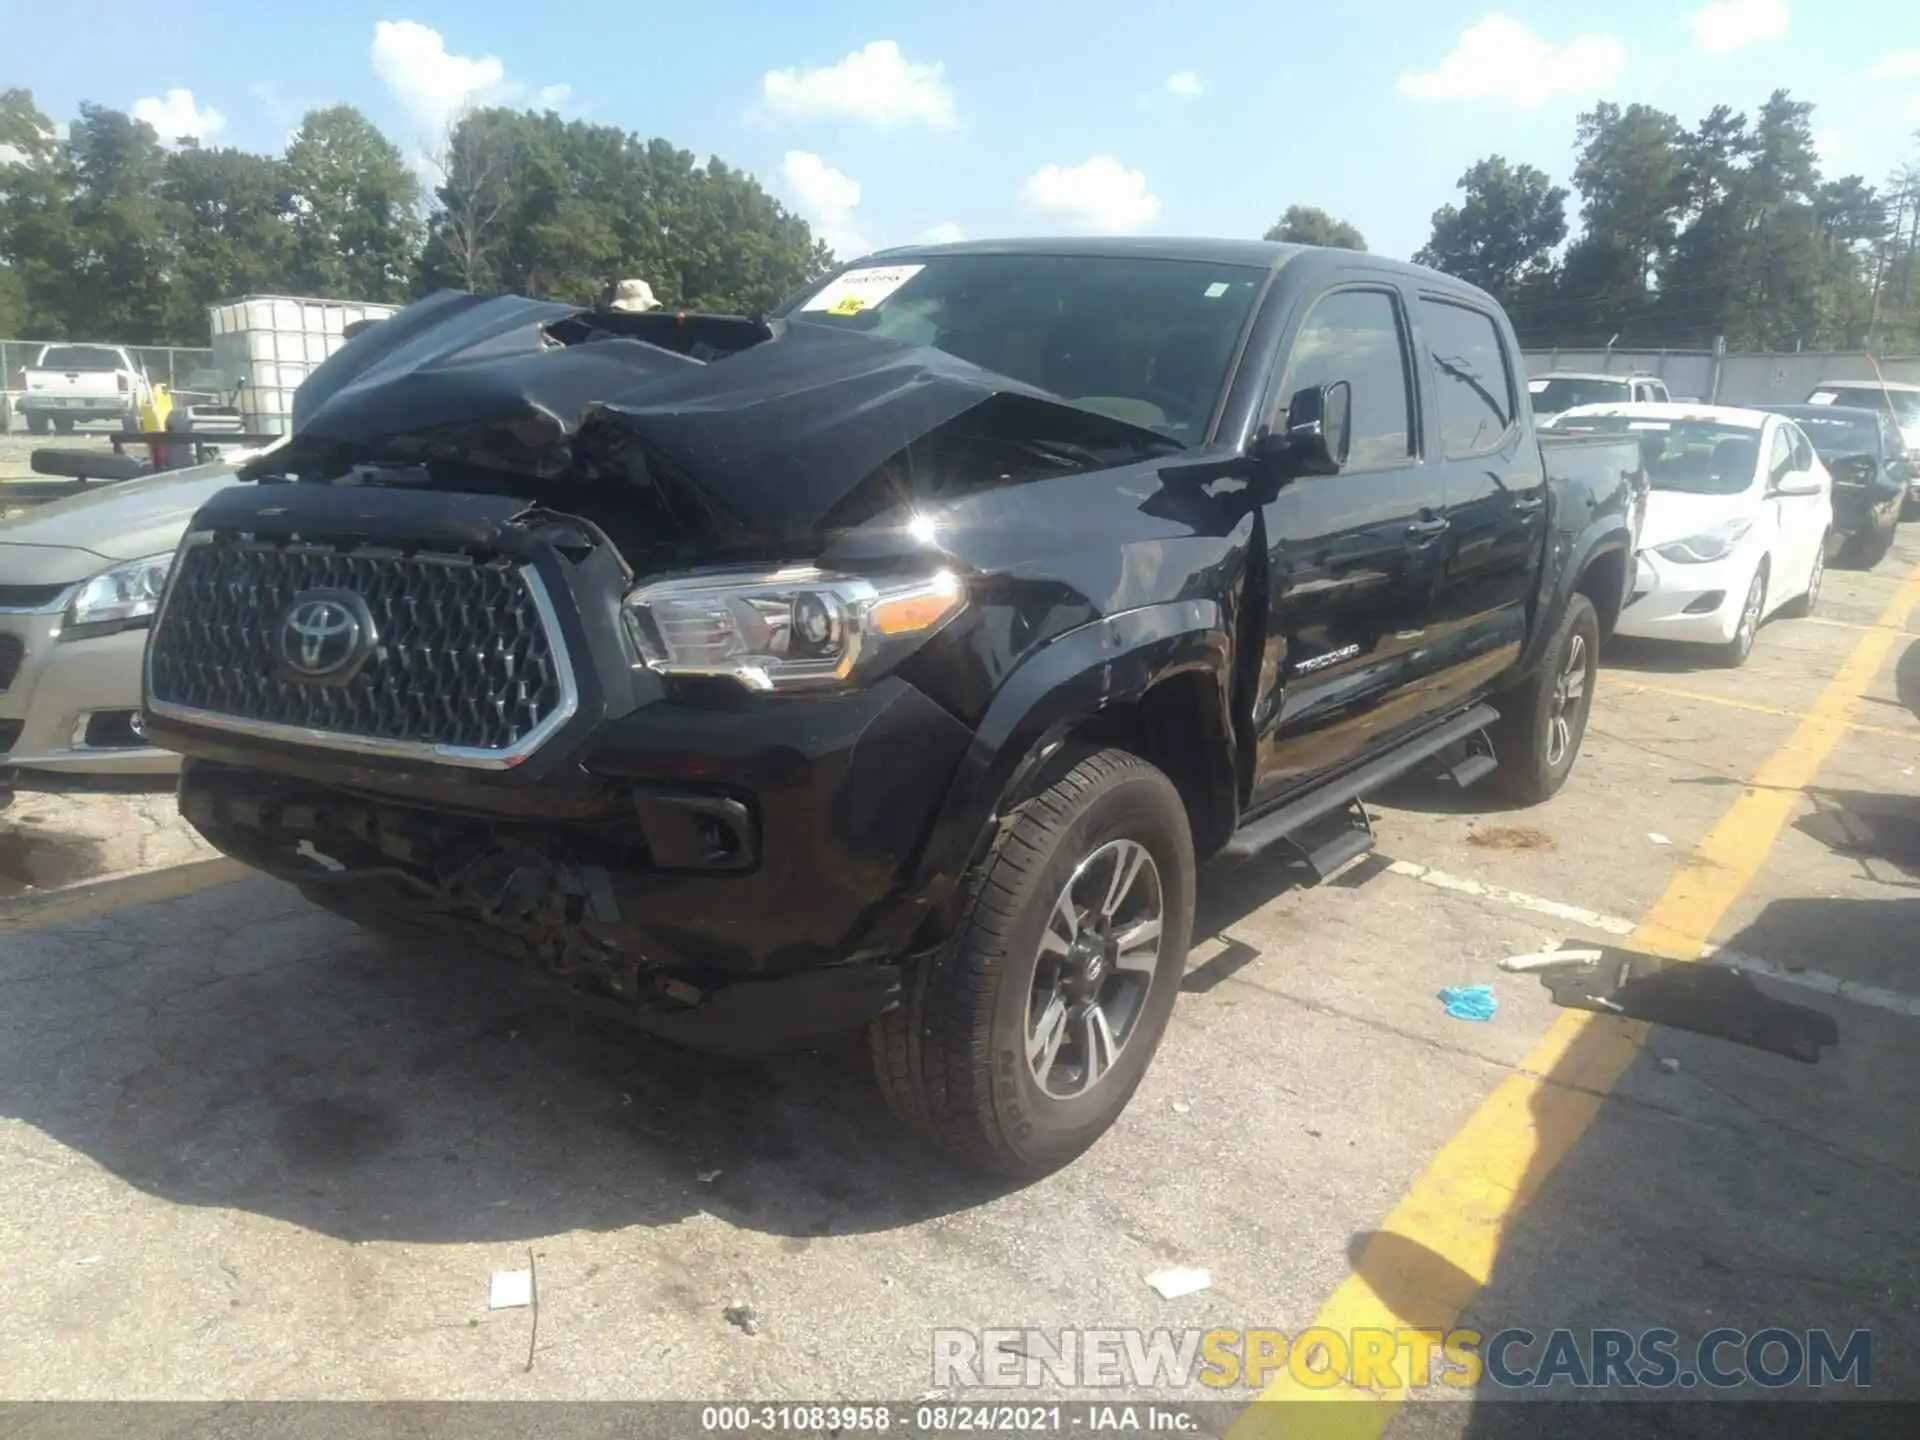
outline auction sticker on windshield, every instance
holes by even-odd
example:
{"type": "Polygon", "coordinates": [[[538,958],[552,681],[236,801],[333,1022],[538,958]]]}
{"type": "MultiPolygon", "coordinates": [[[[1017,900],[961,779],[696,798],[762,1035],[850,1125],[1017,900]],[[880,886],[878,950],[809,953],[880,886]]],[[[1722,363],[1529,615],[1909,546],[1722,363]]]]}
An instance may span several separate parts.
{"type": "Polygon", "coordinates": [[[857,315],[880,304],[925,267],[919,265],[861,268],[847,271],[806,301],[800,308],[807,312],[824,312],[839,316],[857,315]]]}

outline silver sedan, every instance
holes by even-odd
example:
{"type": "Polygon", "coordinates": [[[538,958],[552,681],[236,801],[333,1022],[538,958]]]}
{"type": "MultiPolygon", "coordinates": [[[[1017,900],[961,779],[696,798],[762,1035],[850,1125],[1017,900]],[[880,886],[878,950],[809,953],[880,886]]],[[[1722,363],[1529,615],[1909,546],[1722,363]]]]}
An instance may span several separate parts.
{"type": "Polygon", "coordinates": [[[75,776],[168,775],[178,770],[179,756],[146,744],[140,732],[141,667],[148,627],[178,543],[194,513],[212,494],[239,482],[231,461],[128,481],[0,519],[0,770],[61,773],[75,776]]]}

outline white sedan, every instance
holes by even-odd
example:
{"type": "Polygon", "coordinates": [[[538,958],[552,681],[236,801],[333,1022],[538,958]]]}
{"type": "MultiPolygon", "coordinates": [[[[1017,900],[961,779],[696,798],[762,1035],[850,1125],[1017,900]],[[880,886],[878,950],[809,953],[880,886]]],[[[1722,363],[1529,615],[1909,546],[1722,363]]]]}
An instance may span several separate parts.
{"type": "Polygon", "coordinates": [[[1619,635],[1712,645],[1727,666],[1744,664],[1761,623],[1776,611],[1805,616],[1817,602],[1832,519],[1830,476],[1805,435],[1786,417],[1742,409],[1681,404],[1634,404],[1578,407],[1554,418],[1554,431],[1639,435],[1651,485],[1632,592],[1615,628],[1619,635]]]}

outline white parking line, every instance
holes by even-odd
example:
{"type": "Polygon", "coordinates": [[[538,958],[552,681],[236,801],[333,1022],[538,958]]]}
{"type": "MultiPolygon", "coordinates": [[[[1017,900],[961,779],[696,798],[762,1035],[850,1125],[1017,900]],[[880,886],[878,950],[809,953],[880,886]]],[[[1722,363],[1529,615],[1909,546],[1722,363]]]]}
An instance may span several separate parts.
{"type": "MultiPolygon", "coordinates": [[[[1709,944],[1702,951],[1701,960],[1896,1014],[1920,1018],[1920,998],[1812,970],[1803,969],[1709,944]]],[[[1636,928],[1633,921],[1451,874],[1407,861],[1393,861],[1387,871],[1432,887],[1555,918],[1609,935],[1627,936],[1636,928]]]]}

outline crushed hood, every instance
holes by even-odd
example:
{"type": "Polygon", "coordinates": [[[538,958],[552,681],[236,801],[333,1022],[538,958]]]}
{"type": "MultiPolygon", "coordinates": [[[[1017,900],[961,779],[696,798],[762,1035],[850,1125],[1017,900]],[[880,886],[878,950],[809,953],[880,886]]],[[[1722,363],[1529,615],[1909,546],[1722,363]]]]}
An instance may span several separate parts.
{"type": "Polygon", "coordinates": [[[610,314],[515,297],[483,298],[449,291],[418,303],[352,342],[314,372],[295,397],[292,442],[277,468],[311,474],[299,457],[324,452],[337,460],[479,467],[512,477],[507,487],[527,500],[549,500],[549,489],[663,483],[687,487],[738,531],[766,541],[792,542],[812,533],[890,459],[970,413],[983,427],[1079,457],[1055,469],[1129,463],[1179,451],[1178,443],[933,349],[815,324],[672,313],[610,314]]]}

